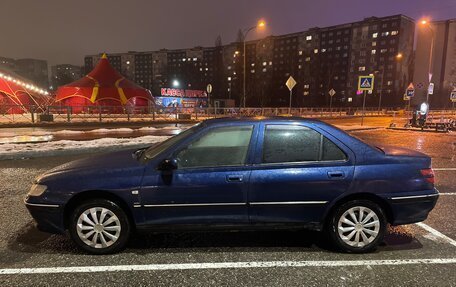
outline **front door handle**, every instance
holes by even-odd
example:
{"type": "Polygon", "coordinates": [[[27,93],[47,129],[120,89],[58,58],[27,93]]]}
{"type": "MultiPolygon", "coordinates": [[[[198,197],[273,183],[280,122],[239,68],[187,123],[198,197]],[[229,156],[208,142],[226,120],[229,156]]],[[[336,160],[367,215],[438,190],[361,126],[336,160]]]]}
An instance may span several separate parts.
{"type": "Polygon", "coordinates": [[[226,179],[227,179],[228,182],[242,182],[243,180],[243,176],[241,175],[227,175],[226,179]]]}
{"type": "Polygon", "coordinates": [[[344,179],[345,177],[345,176],[344,172],[340,171],[332,171],[334,172],[329,172],[327,173],[329,178],[332,179],[344,179]]]}

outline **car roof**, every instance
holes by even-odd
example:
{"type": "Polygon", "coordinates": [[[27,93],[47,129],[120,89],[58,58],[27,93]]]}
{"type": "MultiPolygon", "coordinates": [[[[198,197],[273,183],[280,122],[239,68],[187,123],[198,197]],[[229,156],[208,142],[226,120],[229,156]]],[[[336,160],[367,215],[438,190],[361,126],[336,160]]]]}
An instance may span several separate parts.
{"type": "Polygon", "coordinates": [[[225,123],[244,122],[265,122],[263,121],[272,122],[297,122],[295,121],[303,122],[321,124],[327,124],[319,120],[310,118],[296,117],[274,116],[269,117],[258,116],[254,117],[227,117],[211,119],[206,120],[203,122],[207,125],[221,124],[225,123]]]}

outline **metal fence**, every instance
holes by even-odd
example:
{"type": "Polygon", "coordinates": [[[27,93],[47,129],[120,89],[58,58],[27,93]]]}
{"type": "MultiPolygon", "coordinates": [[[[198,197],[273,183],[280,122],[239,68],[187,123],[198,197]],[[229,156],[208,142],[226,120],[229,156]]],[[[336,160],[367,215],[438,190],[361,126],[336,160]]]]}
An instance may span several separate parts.
{"type": "MultiPolygon", "coordinates": [[[[364,111],[360,108],[292,108],[291,111],[288,107],[272,108],[216,108],[212,107],[208,108],[181,108],[169,107],[165,108],[143,107],[94,106],[49,106],[45,107],[31,106],[10,106],[2,105],[0,108],[0,123],[24,123],[47,122],[105,122],[128,121],[165,121],[188,120],[201,120],[210,118],[229,117],[262,116],[294,116],[314,118],[328,118],[335,117],[364,116],[402,116],[407,117],[408,113],[403,110],[399,110],[391,108],[386,108],[379,110],[376,108],[366,108],[364,111]]],[[[431,110],[430,115],[435,118],[445,116],[456,117],[456,110],[431,110]]]]}

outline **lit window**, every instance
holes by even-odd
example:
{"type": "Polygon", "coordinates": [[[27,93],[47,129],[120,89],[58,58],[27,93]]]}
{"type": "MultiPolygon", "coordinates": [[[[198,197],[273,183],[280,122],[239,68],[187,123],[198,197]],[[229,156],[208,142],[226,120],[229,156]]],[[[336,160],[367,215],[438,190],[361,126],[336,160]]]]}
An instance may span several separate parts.
{"type": "Polygon", "coordinates": [[[303,93],[305,96],[310,94],[309,93],[308,91],[304,91],[304,93],[303,93]]]}
{"type": "Polygon", "coordinates": [[[388,81],[387,84],[389,86],[393,84],[393,81],[388,81]]]}
{"type": "Polygon", "coordinates": [[[228,77],[227,80],[230,81],[233,79],[230,77],[228,77]]]}
{"type": "Polygon", "coordinates": [[[323,53],[326,52],[326,49],[321,49],[322,54],[323,53]]]}
{"type": "Polygon", "coordinates": [[[308,62],[312,59],[310,57],[306,57],[305,61],[308,62]]]}
{"type": "Polygon", "coordinates": [[[372,37],[375,38],[379,37],[378,36],[378,33],[373,33],[372,37]]]}
{"type": "Polygon", "coordinates": [[[255,65],[255,63],[252,63],[251,66],[254,67],[255,65]]]}
{"type": "Polygon", "coordinates": [[[197,58],[193,58],[193,61],[197,61],[197,58]]]}
{"type": "Polygon", "coordinates": [[[251,73],[255,73],[255,70],[253,69],[252,68],[251,73]]]}
{"type": "Polygon", "coordinates": [[[381,52],[382,53],[386,53],[387,51],[387,49],[381,49],[380,53],[381,52]]]}
{"type": "MultiPolygon", "coordinates": [[[[126,64],[129,65],[130,63],[130,61],[126,61],[126,64]]],[[[67,67],[66,69],[68,69],[67,67]]]]}
{"type": "Polygon", "coordinates": [[[376,42],[374,42],[376,41],[372,42],[372,46],[375,47],[376,46],[376,42]]]}
{"type": "Polygon", "coordinates": [[[312,40],[312,36],[310,35],[308,36],[306,36],[306,40],[308,41],[312,40]]]}
{"type": "Polygon", "coordinates": [[[361,66],[357,69],[360,71],[365,71],[365,66],[361,66]]]}
{"type": "Polygon", "coordinates": [[[186,60],[186,58],[184,58],[181,60],[185,62],[186,60]]]}
{"type": "Polygon", "coordinates": [[[270,61],[269,63],[270,67],[272,65],[272,61],[270,61]]]}
{"type": "Polygon", "coordinates": [[[264,67],[262,71],[265,72],[268,70],[265,68],[264,67]]]}
{"type": "Polygon", "coordinates": [[[298,52],[300,56],[301,55],[303,54],[303,51],[300,51],[298,52]]]}
{"type": "Polygon", "coordinates": [[[301,69],[302,67],[302,65],[298,65],[298,69],[301,69]]]}
{"type": "Polygon", "coordinates": [[[310,85],[309,84],[305,84],[304,87],[304,89],[309,89],[310,85]]]}
{"type": "Polygon", "coordinates": [[[352,98],[350,96],[347,100],[348,102],[352,102],[352,98]]]}
{"type": "Polygon", "coordinates": [[[392,30],[391,35],[397,35],[398,33],[398,31],[393,31],[392,30]]]}
{"type": "Polygon", "coordinates": [[[318,49],[314,49],[314,53],[317,54],[318,53],[318,49]]]}
{"type": "Polygon", "coordinates": [[[267,62],[263,62],[263,66],[266,66],[267,64],[267,62]]]}
{"type": "Polygon", "coordinates": [[[374,55],[376,54],[376,50],[374,48],[372,51],[371,49],[371,54],[374,55]]]}

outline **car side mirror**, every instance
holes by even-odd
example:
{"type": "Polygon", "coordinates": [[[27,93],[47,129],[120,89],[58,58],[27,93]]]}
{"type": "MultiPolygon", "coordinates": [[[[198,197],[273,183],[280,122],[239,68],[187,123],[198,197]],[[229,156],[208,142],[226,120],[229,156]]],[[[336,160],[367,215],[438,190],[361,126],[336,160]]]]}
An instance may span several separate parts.
{"type": "Polygon", "coordinates": [[[171,171],[176,170],[178,166],[177,164],[177,160],[175,159],[165,159],[159,164],[157,169],[163,171],[171,171]]]}
{"type": "Polygon", "coordinates": [[[139,149],[133,152],[132,155],[133,159],[139,160],[144,152],[145,150],[145,148],[141,148],[143,149],[139,149]]]}

